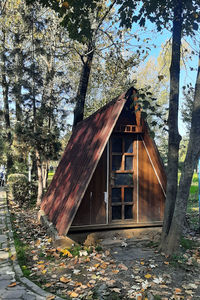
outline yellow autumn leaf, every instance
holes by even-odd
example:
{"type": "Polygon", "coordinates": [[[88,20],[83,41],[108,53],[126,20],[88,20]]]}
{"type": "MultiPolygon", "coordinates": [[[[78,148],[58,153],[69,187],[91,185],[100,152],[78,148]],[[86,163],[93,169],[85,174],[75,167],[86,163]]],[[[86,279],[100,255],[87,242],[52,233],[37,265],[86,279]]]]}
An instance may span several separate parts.
{"type": "Polygon", "coordinates": [[[61,278],[60,276],[60,280],[59,278],[60,282],[65,283],[67,283],[71,281],[71,279],[67,278],[63,276],[61,278]]]}
{"type": "Polygon", "coordinates": [[[152,275],[150,274],[146,274],[145,277],[146,278],[148,279],[152,277],[152,275]]]}
{"type": "Polygon", "coordinates": [[[37,240],[35,244],[37,246],[39,246],[41,242],[40,240],[37,240]]]}
{"type": "Polygon", "coordinates": [[[102,263],[100,266],[101,268],[106,269],[107,268],[107,264],[106,263],[102,263]]]}
{"type": "Polygon", "coordinates": [[[45,268],[43,271],[42,269],[42,274],[46,274],[47,270],[45,268]]]}
{"type": "Polygon", "coordinates": [[[72,298],[77,298],[79,295],[77,293],[73,292],[70,294],[71,299],[72,298]]]}
{"type": "Polygon", "coordinates": [[[46,283],[44,286],[48,288],[49,287],[50,287],[56,283],[54,282],[49,282],[51,283],[46,283]]]}
{"type": "Polygon", "coordinates": [[[36,263],[38,264],[44,264],[44,261],[40,261],[38,262],[36,263]]]}
{"type": "Polygon", "coordinates": [[[37,268],[41,270],[44,270],[45,266],[46,265],[38,265],[37,268]]]}
{"type": "Polygon", "coordinates": [[[12,261],[16,260],[16,255],[14,254],[15,255],[11,255],[11,257],[10,257],[12,261]]]}
{"type": "Polygon", "coordinates": [[[143,260],[142,262],[140,262],[141,265],[145,265],[144,264],[143,260]]]}
{"type": "Polygon", "coordinates": [[[95,264],[94,267],[97,268],[101,265],[98,263],[99,264],[95,264]]]}
{"type": "Polygon", "coordinates": [[[62,249],[61,251],[63,256],[73,257],[71,253],[66,249],[62,249]]]}

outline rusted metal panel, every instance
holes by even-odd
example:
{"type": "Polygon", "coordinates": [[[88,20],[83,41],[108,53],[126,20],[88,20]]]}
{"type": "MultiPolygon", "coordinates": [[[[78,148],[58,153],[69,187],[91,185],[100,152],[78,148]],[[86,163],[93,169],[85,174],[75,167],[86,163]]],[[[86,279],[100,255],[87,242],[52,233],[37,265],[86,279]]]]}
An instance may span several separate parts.
{"type": "Polygon", "coordinates": [[[93,174],[111,133],[126,101],[124,93],[119,98],[114,100],[91,116],[78,124],[75,128],[55,174],[47,192],[42,201],[41,207],[48,216],[49,220],[53,222],[57,229],[59,234],[66,234],[71,224],[93,174]]]}

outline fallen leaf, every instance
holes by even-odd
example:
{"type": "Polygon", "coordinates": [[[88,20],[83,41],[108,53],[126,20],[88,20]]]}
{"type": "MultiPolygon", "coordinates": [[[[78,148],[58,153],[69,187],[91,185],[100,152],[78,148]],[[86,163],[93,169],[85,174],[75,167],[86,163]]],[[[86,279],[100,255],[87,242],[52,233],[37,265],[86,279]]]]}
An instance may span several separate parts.
{"type": "Polygon", "coordinates": [[[47,270],[45,268],[43,271],[42,269],[42,274],[46,274],[47,270]]]}
{"type": "Polygon", "coordinates": [[[80,286],[82,286],[82,283],[80,282],[76,282],[75,285],[75,287],[80,286]]]}
{"type": "Polygon", "coordinates": [[[85,250],[80,250],[79,253],[80,256],[87,256],[88,254],[89,253],[85,250]]]}
{"type": "Polygon", "coordinates": [[[112,270],[112,273],[117,274],[119,273],[119,270],[112,270]]]}
{"type": "Polygon", "coordinates": [[[15,287],[17,284],[17,282],[14,282],[10,284],[9,283],[8,287],[15,287]]]}
{"type": "Polygon", "coordinates": [[[111,288],[110,290],[114,292],[119,293],[121,292],[121,289],[119,288],[111,288]]]}
{"type": "Polygon", "coordinates": [[[54,295],[48,295],[46,298],[46,300],[51,300],[55,299],[56,296],[54,295]]]}
{"type": "Polygon", "coordinates": [[[48,288],[49,287],[50,287],[56,283],[54,282],[49,282],[51,283],[46,283],[44,286],[48,288]]]}
{"type": "Polygon", "coordinates": [[[137,294],[136,296],[136,300],[142,300],[142,294],[137,294]]]}
{"type": "Polygon", "coordinates": [[[12,261],[16,260],[16,254],[12,255],[11,256],[10,258],[12,261]]]}
{"type": "Polygon", "coordinates": [[[148,279],[152,277],[152,275],[150,274],[146,274],[145,277],[146,278],[148,279]]]}
{"type": "Polygon", "coordinates": [[[144,264],[143,260],[142,262],[140,262],[141,265],[145,265],[144,264]]]}
{"type": "Polygon", "coordinates": [[[77,269],[74,269],[73,272],[75,275],[78,275],[81,271],[77,269]]]}
{"type": "Polygon", "coordinates": [[[104,263],[100,265],[101,268],[106,269],[108,265],[107,263],[104,263]]]}
{"type": "Polygon", "coordinates": [[[165,261],[164,262],[165,265],[169,265],[169,262],[165,261]]]}
{"type": "Polygon", "coordinates": [[[44,261],[40,261],[38,262],[36,263],[38,264],[44,264],[44,261]]]}
{"type": "Polygon", "coordinates": [[[67,278],[63,276],[61,278],[60,276],[60,280],[59,278],[60,282],[65,283],[67,283],[71,281],[71,279],[67,278]]]}
{"type": "Polygon", "coordinates": [[[71,299],[72,298],[77,298],[79,295],[77,293],[73,292],[70,294],[71,299]]]}
{"type": "Polygon", "coordinates": [[[35,244],[37,246],[39,246],[41,242],[40,240],[37,240],[35,244]]]}
{"type": "Polygon", "coordinates": [[[153,279],[153,282],[157,284],[163,283],[161,282],[163,281],[162,277],[158,277],[158,278],[153,279]]]}
{"type": "Polygon", "coordinates": [[[129,270],[128,269],[124,264],[119,264],[118,267],[125,271],[129,270]]]}
{"type": "Polygon", "coordinates": [[[59,252],[61,252],[63,256],[73,257],[73,256],[67,249],[63,249],[59,252]]]}
{"type": "Polygon", "coordinates": [[[95,264],[94,267],[97,268],[101,265],[98,263],[99,264],[95,264]]]}
{"type": "Polygon", "coordinates": [[[174,293],[177,295],[182,293],[182,290],[178,288],[175,288],[174,293]]]}

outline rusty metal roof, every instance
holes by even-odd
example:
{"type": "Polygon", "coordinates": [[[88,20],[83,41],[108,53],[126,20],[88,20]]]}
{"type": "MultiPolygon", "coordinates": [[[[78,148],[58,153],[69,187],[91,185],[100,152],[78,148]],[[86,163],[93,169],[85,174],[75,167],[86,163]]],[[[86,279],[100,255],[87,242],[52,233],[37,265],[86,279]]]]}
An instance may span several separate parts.
{"type": "Polygon", "coordinates": [[[71,137],[63,155],[48,190],[43,199],[41,206],[48,218],[56,227],[60,235],[67,234],[68,231],[73,220],[90,181],[93,174],[110,136],[127,99],[131,94],[134,88],[130,88],[128,92],[113,100],[88,118],[77,124],[72,133],[71,137]]]}

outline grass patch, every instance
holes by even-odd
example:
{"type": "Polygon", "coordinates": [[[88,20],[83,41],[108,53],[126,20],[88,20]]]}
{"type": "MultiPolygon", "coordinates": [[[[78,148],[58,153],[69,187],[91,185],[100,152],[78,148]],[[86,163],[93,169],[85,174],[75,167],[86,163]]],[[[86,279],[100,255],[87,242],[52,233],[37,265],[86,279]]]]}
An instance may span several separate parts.
{"type": "Polygon", "coordinates": [[[188,239],[187,239],[183,237],[182,236],[180,243],[182,247],[186,250],[190,250],[196,247],[197,245],[195,241],[188,239]]]}
{"type": "Polygon", "coordinates": [[[26,265],[27,261],[27,257],[28,258],[26,254],[30,249],[29,250],[29,245],[23,243],[19,238],[16,232],[14,230],[13,232],[14,242],[17,255],[17,258],[23,272],[24,276],[29,276],[30,274],[30,269],[29,271],[26,265]]]}

